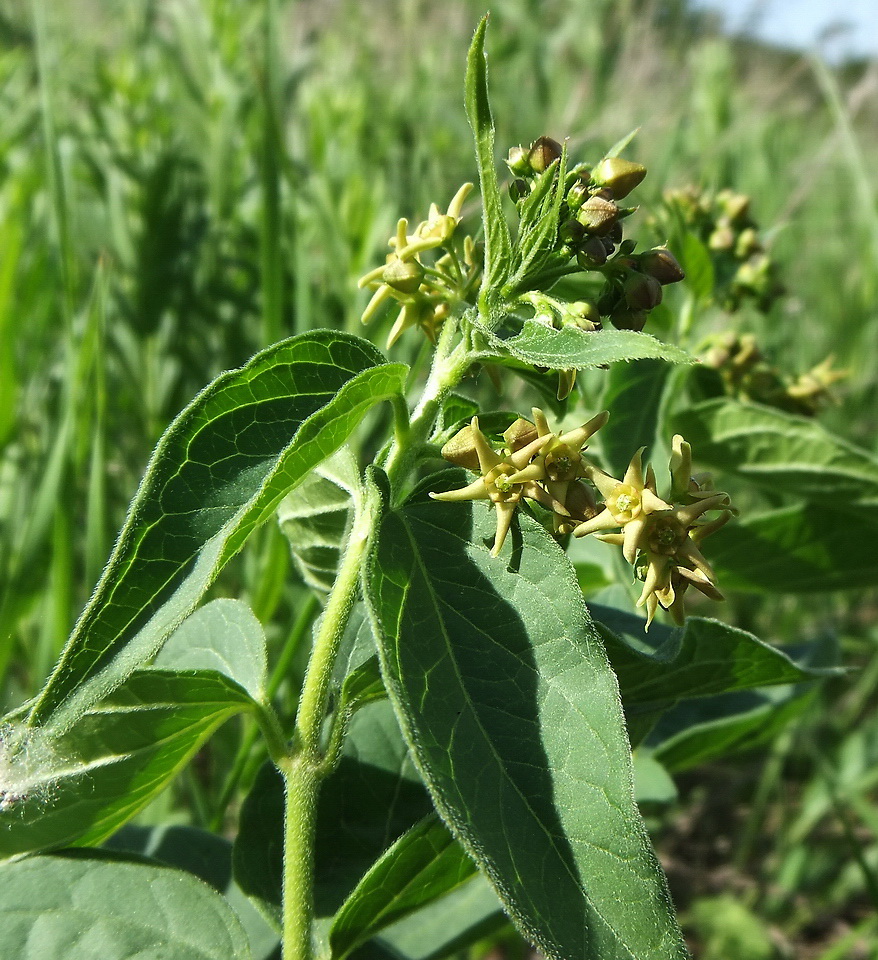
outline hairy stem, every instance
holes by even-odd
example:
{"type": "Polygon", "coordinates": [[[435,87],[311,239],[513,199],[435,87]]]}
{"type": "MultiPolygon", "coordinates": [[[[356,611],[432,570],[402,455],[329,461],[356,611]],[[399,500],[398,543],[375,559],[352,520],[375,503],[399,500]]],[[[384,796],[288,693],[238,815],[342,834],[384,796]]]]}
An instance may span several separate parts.
{"type": "Polygon", "coordinates": [[[313,953],[311,934],[313,919],[313,870],[316,811],[320,784],[327,771],[322,750],[323,725],[328,712],[332,671],[349,615],[357,595],[359,579],[375,517],[374,504],[365,499],[356,498],[356,517],[342,562],[318,628],[304,680],[295,726],[291,759],[281,765],[286,784],[285,843],[283,889],[283,960],[311,960],[313,953]]]}
{"type": "Polygon", "coordinates": [[[434,428],[442,403],[452,389],[459,383],[472,361],[466,342],[458,340],[459,323],[450,319],[443,325],[430,372],[421,398],[412,414],[408,430],[404,438],[397,437],[391,447],[384,466],[391,483],[395,501],[402,494],[402,484],[410,472],[415,460],[434,428]]]}

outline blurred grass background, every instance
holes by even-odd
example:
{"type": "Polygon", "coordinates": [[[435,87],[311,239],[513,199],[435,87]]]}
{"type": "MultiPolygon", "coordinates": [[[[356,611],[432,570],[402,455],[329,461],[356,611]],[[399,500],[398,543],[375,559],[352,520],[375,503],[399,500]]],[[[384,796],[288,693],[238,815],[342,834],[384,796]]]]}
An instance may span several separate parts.
{"type": "MultiPolygon", "coordinates": [[[[212,378],[282,336],[325,325],[357,330],[365,298],[355,279],[381,259],[397,216],[422,217],[431,199],[443,205],[475,169],[462,102],[463,59],[483,5],[465,1],[386,0],[3,0],[0,4],[0,682],[8,706],[30,696],[45,677],[99,573],[154,444],[175,413],[212,378]]],[[[799,373],[832,353],[851,376],[823,422],[877,453],[878,376],[878,65],[864,61],[831,69],[805,56],[723,37],[683,0],[504,0],[492,9],[489,71],[501,149],[546,134],[570,138],[580,156],[595,157],[635,126],[642,128],[632,151],[651,171],[638,196],[648,211],[666,187],[729,187],[753,196],[753,212],[767,230],[789,294],[769,313],[707,318],[710,330],[731,324],[755,334],[778,368],[799,373]]],[[[822,689],[807,711],[758,753],[683,775],[677,804],[653,823],[697,958],[781,958],[878,958],[878,665],[875,597],[779,602],[768,618],[771,641],[792,642],[830,629],[839,636],[846,661],[863,669],[822,689]]],[[[291,629],[298,593],[290,586],[288,549],[276,530],[266,528],[226,574],[225,589],[244,593],[275,636],[291,629]]]]}

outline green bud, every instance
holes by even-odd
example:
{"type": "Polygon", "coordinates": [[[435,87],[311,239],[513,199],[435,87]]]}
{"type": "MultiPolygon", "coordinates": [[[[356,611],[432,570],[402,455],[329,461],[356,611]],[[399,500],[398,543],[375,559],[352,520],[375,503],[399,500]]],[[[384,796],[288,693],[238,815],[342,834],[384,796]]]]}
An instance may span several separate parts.
{"type": "Polygon", "coordinates": [[[588,269],[605,264],[609,256],[601,238],[592,236],[586,239],[581,245],[577,253],[577,263],[584,269],[588,269]]]}
{"type": "Polygon", "coordinates": [[[383,282],[399,292],[410,294],[417,291],[425,275],[424,267],[416,260],[403,261],[395,257],[385,266],[382,276],[383,282]]]}
{"type": "Polygon", "coordinates": [[[588,184],[582,180],[578,180],[572,185],[568,191],[565,199],[571,211],[575,213],[589,197],[588,184]]]}
{"type": "Polygon", "coordinates": [[[528,157],[530,166],[535,173],[543,173],[554,161],[560,159],[562,152],[562,145],[550,137],[544,136],[537,139],[532,145],[528,157]]]}
{"type": "Polygon", "coordinates": [[[720,251],[729,251],[733,249],[735,242],[735,235],[730,226],[719,226],[713,231],[708,240],[708,246],[711,250],[720,251]]]}
{"type": "Polygon", "coordinates": [[[752,228],[747,228],[740,233],[735,244],[735,256],[741,259],[746,259],[755,253],[759,252],[761,248],[757,232],[752,228]]]}
{"type": "Polygon", "coordinates": [[[676,258],[665,248],[656,248],[640,254],[639,265],[642,272],[654,278],[662,285],[666,285],[678,282],[684,279],[685,273],[676,258]]]}
{"type": "Polygon", "coordinates": [[[530,193],[530,188],[526,180],[519,178],[512,181],[509,186],[509,192],[513,202],[518,202],[527,197],[530,193]]]}
{"type": "Polygon", "coordinates": [[[611,189],[615,198],[622,199],[632,192],[643,180],[648,172],[643,165],[617,157],[608,157],[601,161],[592,173],[592,180],[596,183],[611,189]]]}
{"type": "Polygon", "coordinates": [[[578,245],[585,237],[585,229],[580,222],[574,219],[570,219],[561,225],[559,232],[559,237],[562,243],[569,245],[578,245]]]}
{"type": "Polygon", "coordinates": [[[662,301],[662,289],[658,280],[646,274],[632,272],[626,280],[624,286],[625,301],[632,310],[642,310],[649,311],[662,301]]]}
{"type": "Polygon", "coordinates": [[[529,151],[521,146],[511,147],[508,153],[506,163],[511,172],[519,176],[525,176],[533,172],[529,159],[529,151]]]}
{"type": "Polygon", "coordinates": [[[577,301],[568,304],[563,321],[576,326],[583,330],[590,332],[601,329],[601,315],[596,304],[589,301],[577,301]]]}
{"type": "Polygon", "coordinates": [[[749,213],[750,203],[750,199],[747,195],[739,194],[727,189],[721,191],[717,195],[716,200],[717,204],[723,213],[733,222],[737,222],[746,219],[749,213]]]}
{"type": "Polygon", "coordinates": [[[588,233],[598,236],[602,236],[608,234],[616,223],[618,218],[618,208],[615,202],[598,196],[589,198],[578,211],[577,218],[588,233]]]}

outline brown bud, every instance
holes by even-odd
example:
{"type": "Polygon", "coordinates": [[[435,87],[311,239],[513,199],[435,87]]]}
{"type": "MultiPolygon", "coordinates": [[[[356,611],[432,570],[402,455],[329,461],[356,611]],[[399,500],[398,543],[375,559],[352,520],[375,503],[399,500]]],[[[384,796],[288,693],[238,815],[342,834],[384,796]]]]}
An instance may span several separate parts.
{"type": "Polygon", "coordinates": [[[545,136],[538,138],[532,145],[528,157],[532,170],[537,173],[541,173],[545,170],[556,160],[560,159],[562,152],[562,145],[550,137],[545,136]]]}
{"type": "Polygon", "coordinates": [[[642,331],[646,323],[648,312],[645,310],[621,310],[614,313],[610,316],[610,320],[617,329],[638,331],[642,331]]]}
{"type": "Polygon", "coordinates": [[[515,452],[537,439],[538,433],[535,425],[529,421],[523,418],[517,418],[503,434],[506,445],[511,452],[515,452]]]}
{"type": "Polygon", "coordinates": [[[463,467],[470,470],[476,471],[480,470],[480,465],[472,425],[467,425],[450,438],[441,449],[441,456],[454,465],[463,467]]]}
{"type": "Polygon", "coordinates": [[[581,244],[577,254],[577,263],[584,269],[602,265],[607,262],[608,255],[607,251],[600,237],[590,237],[581,244]]]}
{"type": "Polygon", "coordinates": [[[644,274],[635,272],[630,274],[624,284],[624,291],[626,303],[634,310],[651,310],[662,301],[662,289],[660,283],[654,277],[644,274]]]}
{"type": "Polygon", "coordinates": [[[644,252],[639,258],[639,265],[642,272],[654,278],[662,285],[666,285],[678,282],[684,279],[685,273],[676,258],[665,248],[657,248],[644,252]]]}
{"type": "Polygon", "coordinates": [[[614,201],[595,196],[586,201],[578,211],[577,218],[588,233],[598,236],[606,235],[611,231],[618,218],[618,206],[614,201]]]}

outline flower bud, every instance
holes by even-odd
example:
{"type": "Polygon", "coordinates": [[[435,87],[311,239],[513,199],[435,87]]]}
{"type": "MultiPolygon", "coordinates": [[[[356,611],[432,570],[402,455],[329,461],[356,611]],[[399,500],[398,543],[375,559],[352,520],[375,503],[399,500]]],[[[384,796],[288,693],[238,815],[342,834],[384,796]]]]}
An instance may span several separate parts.
{"type": "Polygon", "coordinates": [[[532,145],[528,157],[529,165],[535,173],[542,173],[556,160],[560,159],[562,152],[562,145],[550,137],[544,136],[537,139],[532,145]]]}
{"type": "Polygon", "coordinates": [[[641,310],[649,311],[662,301],[662,289],[660,283],[653,277],[646,274],[632,272],[624,283],[625,300],[629,307],[636,311],[641,310]]]}
{"type": "Polygon", "coordinates": [[[592,173],[592,180],[599,185],[609,187],[617,199],[622,199],[632,192],[642,182],[648,171],[643,165],[617,157],[608,157],[601,161],[592,173]]]}
{"type": "Polygon", "coordinates": [[[559,231],[559,237],[562,243],[573,246],[579,244],[585,237],[585,229],[580,222],[574,219],[570,219],[562,224],[559,231]]]}
{"type": "Polygon", "coordinates": [[[441,454],[444,459],[453,464],[477,472],[480,468],[480,464],[474,432],[472,425],[466,425],[445,443],[441,450],[441,454]]]}
{"type": "Polygon", "coordinates": [[[573,184],[568,191],[565,199],[570,210],[575,213],[590,196],[587,182],[580,179],[573,184]]]}
{"type": "Polygon", "coordinates": [[[576,217],[588,233],[598,236],[607,235],[616,223],[618,218],[618,207],[614,201],[598,197],[591,197],[582,205],[576,217]]]}
{"type": "Polygon", "coordinates": [[[676,258],[665,248],[656,248],[639,255],[639,267],[642,272],[655,279],[662,285],[666,285],[678,282],[684,279],[685,273],[676,258]]]}
{"type": "Polygon", "coordinates": [[[511,147],[508,153],[506,163],[512,173],[518,176],[525,176],[533,172],[529,159],[529,151],[521,146],[511,147]]]}
{"type": "Polygon", "coordinates": [[[747,195],[739,194],[725,188],[716,197],[717,204],[724,214],[733,222],[744,220],[749,215],[750,199],[747,195]]]}
{"type": "Polygon", "coordinates": [[[733,230],[728,226],[718,226],[709,237],[708,242],[709,249],[717,251],[730,251],[734,247],[735,237],[733,230]]]}
{"type": "Polygon", "coordinates": [[[516,203],[522,200],[528,196],[530,192],[530,188],[526,180],[519,178],[512,181],[509,185],[509,191],[511,199],[516,203]]]}
{"type": "Polygon", "coordinates": [[[590,332],[601,329],[601,315],[596,305],[589,301],[577,301],[569,304],[562,321],[576,326],[585,331],[590,332]]]}
{"type": "Polygon", "coordinates": [[[416,260],[404,261],[394,257],[385,267],[381,278],[385,284],[400,292],[410,294],[417,291],[425,275],[424,267],[416,260]]]}
{"type": "Polygon", "coordinates": [[[538,436],[538,432],[536,426],[529,421],[523,418],[517,418],[507,429],[503,434],[504,439],[509,450],[513,453],[533,442],[538,436]]]}
{"type": "Polygon", "coordinates": [[[648,312],[645,310],[620,310],[613,313],[610,317],[612,324],[618,329],[638,331],[642,331],[646,323],[648,312]]]}
{"type": "Polygon", "coordinates": [[[584,269],[589,269],[596,266],[600,266],[606,263],[608,256],[607,250],[599,237],[588,237],[581,245],[577,253],[577,263],[584,269]]]}
{"type": "Polygon", "coordinates": [[[735,246],[735,255],[740,259],[746,259],[761,249],[761,247],[756,230],[752,228],[748,228],[739,233],[735,246]]]}

